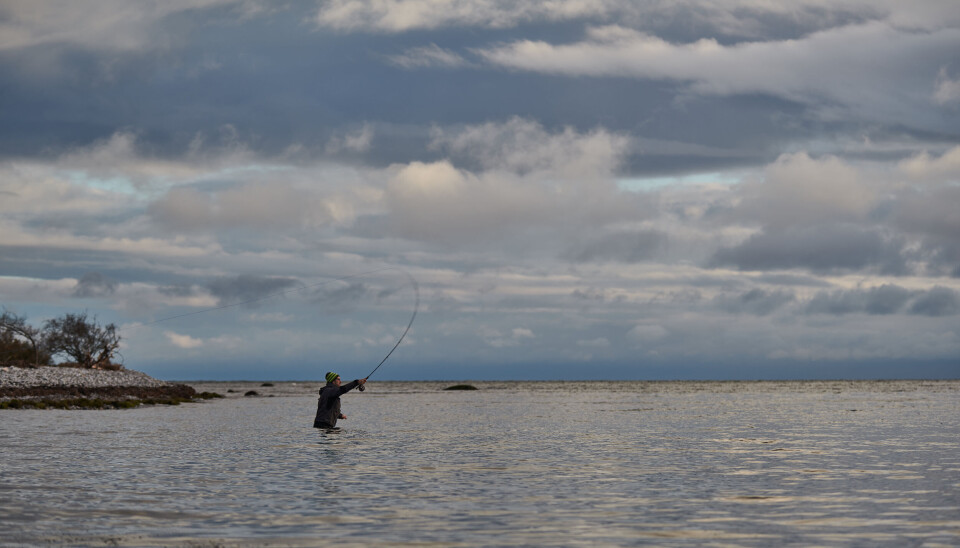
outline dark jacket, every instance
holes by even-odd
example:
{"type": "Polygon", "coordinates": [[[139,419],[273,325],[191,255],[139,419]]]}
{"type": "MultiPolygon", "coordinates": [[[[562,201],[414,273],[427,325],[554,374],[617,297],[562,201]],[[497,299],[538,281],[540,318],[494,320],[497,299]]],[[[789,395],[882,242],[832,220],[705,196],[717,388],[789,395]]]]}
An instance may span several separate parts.
{"type": "Polygon", "coordinates": [[[318,407],[314,427],[321,428],[326,428],[335,427],[341,413],[340,396],[345,393],[359,386],[359,380],[355,380],[338,387],[330,383],[320,389],[319,394],[318,407]]]}

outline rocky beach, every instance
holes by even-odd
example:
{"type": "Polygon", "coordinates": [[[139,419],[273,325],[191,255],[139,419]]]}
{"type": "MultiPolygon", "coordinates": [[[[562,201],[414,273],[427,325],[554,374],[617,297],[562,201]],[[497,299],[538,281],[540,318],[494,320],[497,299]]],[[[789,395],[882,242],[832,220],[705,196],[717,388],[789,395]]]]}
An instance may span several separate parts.
{"type": "Polygon", "coordinates": [[[0,368],[0,408],[75,408],[134,407],[141,404],[174,404],[199,398],[217,397],[208,393],[198,394],[191,386],[159,380],[139,371],[123,369],[119,370],[107,370],[44,366],[35,368],[5,367],[0,368]]]}

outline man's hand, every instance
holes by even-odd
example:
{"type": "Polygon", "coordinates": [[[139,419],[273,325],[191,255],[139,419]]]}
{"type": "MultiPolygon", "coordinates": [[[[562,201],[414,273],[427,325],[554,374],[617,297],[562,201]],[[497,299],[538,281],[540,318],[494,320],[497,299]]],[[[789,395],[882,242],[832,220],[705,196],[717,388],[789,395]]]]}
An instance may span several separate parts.
{"type": "Polygon", "coordinates": [[[360,386],[362,386],[367,382],[366,378],[363,378],[358,380],[360,386]]]}
{"type": "Polygon", "coordinates": [[[347,416],[344,414],[340,414],[339,417],[339,419],[344,420],[342,419],[347,419],[347,416]]]}

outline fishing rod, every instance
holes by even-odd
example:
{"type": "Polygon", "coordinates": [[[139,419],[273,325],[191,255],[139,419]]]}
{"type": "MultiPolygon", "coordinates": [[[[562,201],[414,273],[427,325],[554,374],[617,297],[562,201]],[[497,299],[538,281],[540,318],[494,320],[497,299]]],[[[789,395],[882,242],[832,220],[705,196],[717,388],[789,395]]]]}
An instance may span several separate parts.
{"type": "MultiPolygon", "coordinates": [[[[364,379],[364,382],[379,369],[399,346],[409,331],[414,322],[418,311],[420,299],[418,283],[414,277],[407,271],[400,269],[400,271],[407,275],[410,280],[415,293],[415,304],[413,312],[409,321],[405,329],[396,343],[380,362],[364,379]]],[[[365,390],[365,386],[361,385],[358,388],[361,392],[365,390]]]]}

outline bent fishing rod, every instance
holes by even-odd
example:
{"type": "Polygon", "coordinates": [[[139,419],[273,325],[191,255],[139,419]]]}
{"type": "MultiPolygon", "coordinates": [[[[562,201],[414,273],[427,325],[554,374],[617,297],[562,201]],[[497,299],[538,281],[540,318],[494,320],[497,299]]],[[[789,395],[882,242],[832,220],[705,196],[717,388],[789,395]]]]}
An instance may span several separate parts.
{"type": "MultiPolygon", "coordinates": [[[[415,293],[415,304],[413,312],[409,321],[405,329],[396,343],[380,362],[364,379],[364,381],[368,380],[387,360],[399,346],[402,342],[412,326],[416,317],[418,311],[420,299],[418,283],[414,277],[407,271],[400,269],[403,273],[407,275],[410,280],[415,293]]],[[[361,385],[358,388],[361,392],[365,390],[365,386],[361,385]]]]}

